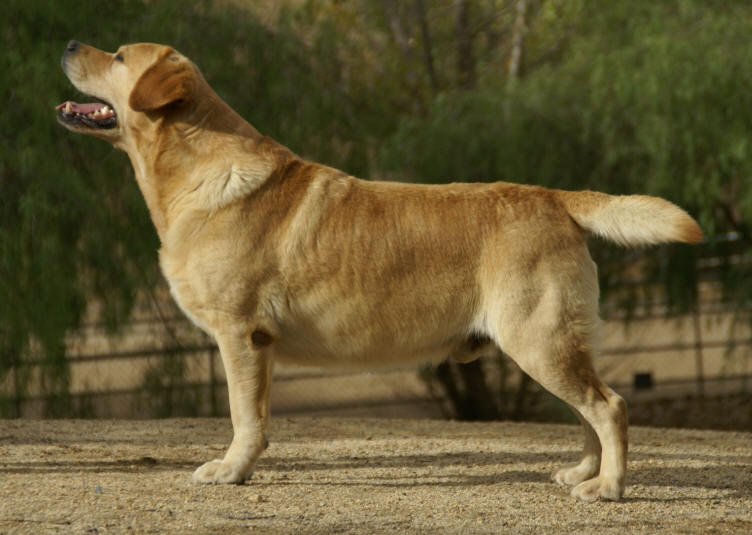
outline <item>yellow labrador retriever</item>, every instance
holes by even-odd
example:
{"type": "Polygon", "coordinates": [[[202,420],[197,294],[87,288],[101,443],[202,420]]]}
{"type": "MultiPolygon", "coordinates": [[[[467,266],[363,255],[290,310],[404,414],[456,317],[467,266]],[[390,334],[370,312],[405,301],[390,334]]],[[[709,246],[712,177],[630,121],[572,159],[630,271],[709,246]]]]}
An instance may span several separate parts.
{"type": "Polygon", "coordinates": [[[304,159],[257,131],[218,97],[192,62],[168,46],[133,43],[111,54],[73,41],[66,45],[62,68],[75,87],[98,102],[86,104],[67,102],[57,107],[59,121],[70,130],[102,138],[127,153],[161,241],[160,264],[178,304],[193,321],[216,339],[226,371],[234,436],[224,458],[207,462],[194,472],[193,480],[202,483],[240,483],[248,479],[267,442],[271,367],[274,362],[360,367],[389,366],[451,356],[461,361],[471,361],[489,347],[498,346],[539,383],[570,405],[585,427],[585,441],[582,461],[554,473],[556,482],[573,486],[572,495],[587,500],[620,498],[624,491],[627,448],[627,421],[625,401],[599,380],[592,365],[598,330],[598,291],[596,269],[585,243],[589,233],[626,245],[700,241],[703,233],[693,219],[672,203],[649,196],[612,196],[595,192],[569,192],[509,183],[422,185],[360,180],[345,173],[304,159]]]}

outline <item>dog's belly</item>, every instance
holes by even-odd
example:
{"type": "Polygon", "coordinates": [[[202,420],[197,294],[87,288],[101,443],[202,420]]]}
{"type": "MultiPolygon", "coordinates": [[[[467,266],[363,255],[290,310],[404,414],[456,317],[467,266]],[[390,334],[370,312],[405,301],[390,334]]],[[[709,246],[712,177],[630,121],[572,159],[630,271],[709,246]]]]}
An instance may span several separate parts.
{"type": "Polygon", "coordinates": [[[299,328],[295,333],[284,328],[275,342],[274,357],[281,362],[298,365],[347,368],[370,368],[391,367],[414,364],[419,362],[440,361],[447,357],[457,345],[457,339],[425,331],[422,336],[415,332],[409,339],[384,333],[384,337],[374,336],[374,332],[364,333],[353,332],[349,335],[340,334],[332,336],[299,328]]]}
{"type": "Polygon", "coordinates": [[[444,288],[436,290],[435,279],[410,281],[385,277],[379,282],[363,276],[350,284],[333,279],[324,292],[302,291],[284,301],[289,305],[274,318],[276,335],[274,354],[277,360],[303,365],[361,368],[392,367],[445,359],[455,350],[462,347],[470,335],[481,331],[475,326],[482,325],[481,316],[471,290],[472,284],[464,273],[451,280],[449,274],[443,274],[444,288]]]}
{"type": "Polygon", "coordinates": [[[380,345],[364,345],[342,340],[336,346],[323,340],[314,340],[310,338],[290,337],[282,337],[276,343],[274,358],[283,363],[307,366],[369,369],[387,367],[396,367],[424,362],[440,361],[447,358],[455,345],[447,341],[411,345],[399,347],[386,344],[380,345]]]}
{"type": "Polygon", "coordinates": [[[325,367],[362,368],[396,367],[424,362],[438,362],[457,352],[467,352],[468,344],[473,345],[476,337],[472,332],[472,328],[461,321],[436,323],[421,321],[419,317],[404,318],[397,322],[384,322],[372,317],[370,323],[363,322],[353,323],[337,321],[329,323],[319,318],[315,320],[280,323],[278,337],[274,343],[274,358],[284,363],[325,367]]]}

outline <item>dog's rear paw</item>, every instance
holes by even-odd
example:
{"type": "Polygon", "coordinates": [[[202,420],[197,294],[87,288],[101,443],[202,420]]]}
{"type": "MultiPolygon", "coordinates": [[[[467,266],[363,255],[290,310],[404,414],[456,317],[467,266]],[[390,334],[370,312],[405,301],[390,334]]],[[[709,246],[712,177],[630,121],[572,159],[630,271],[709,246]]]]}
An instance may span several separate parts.
{"type": "Polygon", "coordinates": [[[600,499],[612,501],[617,501],[621,499],[624,490],[624,486],[615,481],[598,476],[583,482],[575,486],[571,491],[571,495],[585,501],[594,501],[600,499]]]}
{"type": "Polygon", "coordinates": [[[251,473],[247,473],[239,467],[218,459],[215,459],[204,464],[194,471],[192,478],[194,483],[213,484],[242,484],[250,477],[251,473]]]}
{"type": "Polygon", "coordinates": [[[590,479],[594,477],[598,474],[600,461],[597,457],[585,457],[580,463],[564,467],[558,470],[552,475],[552,479],[560,485],[567,486],[573,486],[590,479]]]}

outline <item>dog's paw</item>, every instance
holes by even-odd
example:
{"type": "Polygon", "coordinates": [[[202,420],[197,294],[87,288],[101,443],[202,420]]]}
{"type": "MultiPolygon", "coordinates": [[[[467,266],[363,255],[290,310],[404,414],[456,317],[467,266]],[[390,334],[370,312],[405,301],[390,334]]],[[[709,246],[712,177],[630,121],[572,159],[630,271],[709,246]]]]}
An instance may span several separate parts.
{"type": "Polygon", "coordinates": [[[571,495],[585,501],[594,501],[600,499],[612,501],[617,501],[621,499],[625,487],[615,481],[598,476],[580,483],[571,490],[571,495]]]}
{"type": "Polygon", "coordinates": [[[575,486],[583,482],[592,478],[598,474],[599,468],[599,460],[595,458],[585,458],[580,463],[563,467],[552,474],[552,479],[561,486],[575,486]]]}
{"type": "Polygon", "coordinates": [[[204,464],[194,471],[192,478],[194,483],[208,484],[242,484],[250,477],[251,472],[247,473],[238,466],[219,459],[215,459],[204,464]]]}

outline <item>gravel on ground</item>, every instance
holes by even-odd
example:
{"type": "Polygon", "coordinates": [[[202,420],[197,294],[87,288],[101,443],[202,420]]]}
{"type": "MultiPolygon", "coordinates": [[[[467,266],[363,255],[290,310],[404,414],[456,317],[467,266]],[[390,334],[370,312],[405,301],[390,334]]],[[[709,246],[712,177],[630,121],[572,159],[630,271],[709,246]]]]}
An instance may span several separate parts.
{"type": "Polygon", "coordinates": [[[206,460],[221,456],[232,435],[228,419],[114,420],[7,420],[0,423],[0,533],[246,533],[303,534],[365,533],[372,534],[593,533],[752,534],[752,433],[639,428],[630,429],[628,487],[622,502],[582,503],[549,479],[558,466],[577,460],[582,436],[577,426],[499,422],[467,423],[433,420],[340,419],[303,417],[272,420],[270,446],[245,485],[204,486],[191,483],[191,471],[206,460]]]}

